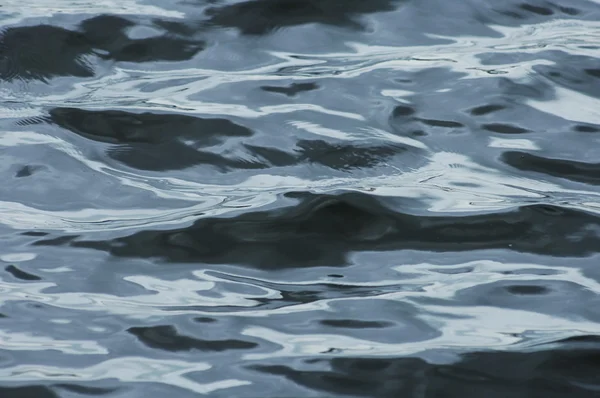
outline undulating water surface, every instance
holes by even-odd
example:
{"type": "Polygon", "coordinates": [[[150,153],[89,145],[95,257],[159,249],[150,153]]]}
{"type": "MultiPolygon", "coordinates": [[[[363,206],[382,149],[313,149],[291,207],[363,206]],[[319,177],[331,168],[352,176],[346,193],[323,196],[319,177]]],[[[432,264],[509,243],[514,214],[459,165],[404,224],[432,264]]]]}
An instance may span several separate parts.
{"type": "Polygon", "coordinates": [[[4,0],[0,1],[0,398],[322,397],[544,397],[600,397],[600,4],[599,0],[4,0]]]}

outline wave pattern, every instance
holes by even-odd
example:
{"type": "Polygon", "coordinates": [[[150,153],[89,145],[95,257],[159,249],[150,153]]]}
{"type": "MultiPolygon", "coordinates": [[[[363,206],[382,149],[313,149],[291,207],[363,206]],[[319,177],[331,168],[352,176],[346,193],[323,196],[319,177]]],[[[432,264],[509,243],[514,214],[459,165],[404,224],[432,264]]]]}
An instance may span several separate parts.
{"type": "Polygon", "coordinates": [[[600,351],[600,190],[600,3],[594,0],[550,1],[332,0],[194,0],[166,3],[153,0],[47,0],[35,2],[7,0],[0,6],[0,146],[4,184],[0,201],[0,396],[7,398],[97,396],[321,397],[596,396],[600,388],[597,376],[600,351]]]}

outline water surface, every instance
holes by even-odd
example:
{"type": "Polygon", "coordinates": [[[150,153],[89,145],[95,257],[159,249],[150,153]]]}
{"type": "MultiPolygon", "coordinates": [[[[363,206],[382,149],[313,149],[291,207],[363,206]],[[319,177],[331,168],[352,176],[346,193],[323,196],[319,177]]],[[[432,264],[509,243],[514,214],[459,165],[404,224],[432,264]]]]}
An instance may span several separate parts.
{"type": "Polygon", "coordinates": [[[3,182],[0,199],[0,396],[8,398],[141,397],[428,397],[592,397],[600,395],[600,67],[600,3],[595,0],[544,1],[540,0],[237,0],[3,0],[0,9],[0,171],[3,182]]]}

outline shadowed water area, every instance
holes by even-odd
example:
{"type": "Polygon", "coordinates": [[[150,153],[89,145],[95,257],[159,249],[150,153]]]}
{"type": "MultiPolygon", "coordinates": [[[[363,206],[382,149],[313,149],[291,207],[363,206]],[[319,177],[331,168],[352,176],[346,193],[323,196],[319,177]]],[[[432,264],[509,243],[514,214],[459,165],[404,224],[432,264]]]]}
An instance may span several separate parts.
{"type": "Polygon", "coordinates": [[[0,154],[0,398],[321,397],[516,398],[600,397],[600,2],[596,0],[173,0],[3,0],[0,4],[0,154]]]}

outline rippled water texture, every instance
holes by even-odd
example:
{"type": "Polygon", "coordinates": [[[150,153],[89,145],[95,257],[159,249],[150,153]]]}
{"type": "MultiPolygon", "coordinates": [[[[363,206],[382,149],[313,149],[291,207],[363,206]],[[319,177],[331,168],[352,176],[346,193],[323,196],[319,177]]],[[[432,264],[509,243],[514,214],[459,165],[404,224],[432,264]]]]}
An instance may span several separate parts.
{"type": "Polygon", "coordinates": [[[486,397],[599,397],[600,393],[600,6],[599,0],[4,0],[0,1],[0,176],[0,398],[161,397],[486,397]]]}

